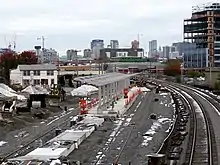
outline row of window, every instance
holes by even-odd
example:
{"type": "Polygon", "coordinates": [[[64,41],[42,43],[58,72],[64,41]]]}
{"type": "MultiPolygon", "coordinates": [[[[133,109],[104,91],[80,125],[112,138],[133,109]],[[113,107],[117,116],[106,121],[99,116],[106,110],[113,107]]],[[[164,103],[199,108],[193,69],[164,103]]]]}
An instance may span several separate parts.
{"type": "Polygon", "coordinates": [[[202,68],[206,67],[206,63],[202,62],[204,63],[190,62],[186,62],[185,64],[184,62],[184,67],[187,68],[202,68]]]}
{"type": "MultiPolygon", "coordinates": [[[[42,80],[38,79],[34,79],[33,84],[34,85],[40,85],[41,84],[48,85],[48,80],[46,79],[40,79],[42,80]]],[[[26,79],[24,79],[23,82],[24,85],[30,85],[31,81],[32,80],[26,79]]],[[[51,84],[54,84],[54,79],[51,79],[51,84]]]]}
{"type": "MultiPolygon", "coordinates": [[[[23,76],[30,76],[30,72],[32,71],[23,71],[23,76]]],[[[33,71],[33,75],[36,76],[40,76],[41,72],[39,71],[33,71]]],[[[47,76],[53,76],[54,75],[54,71],[47,71],[47,76]]]]}

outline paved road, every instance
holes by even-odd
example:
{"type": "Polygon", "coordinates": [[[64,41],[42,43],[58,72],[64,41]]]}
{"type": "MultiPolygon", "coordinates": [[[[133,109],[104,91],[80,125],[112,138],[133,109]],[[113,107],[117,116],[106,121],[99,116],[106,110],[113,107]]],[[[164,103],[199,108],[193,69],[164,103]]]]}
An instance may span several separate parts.
{"type": "MultiPolygon", "coordinates": [[[[64,112],[57,116],[53,116],[53,117],[49,119],[44,122],[39,123],[33,126],[34,125],[27,127],[23,128],[23,129],[10,132],[2,139],[0,140],[7,142],[7,143],[2,146],[0,146],[0,156],[5,155],[3,154],[8,153],[14,151],[20,147],[26,144],[34,139],[39,136],[43,134],[54,127],[59,126],[59,124],[64,122],[66,121],[68,122],[70,117],[78,114],[79,110],[76,107],[79,105],[74,105],[75,107],[76,108],[72,109],[65,113],[66,112],[64,112]]],[[[52,134],[54,134],[53,131],[52,134]]]]}

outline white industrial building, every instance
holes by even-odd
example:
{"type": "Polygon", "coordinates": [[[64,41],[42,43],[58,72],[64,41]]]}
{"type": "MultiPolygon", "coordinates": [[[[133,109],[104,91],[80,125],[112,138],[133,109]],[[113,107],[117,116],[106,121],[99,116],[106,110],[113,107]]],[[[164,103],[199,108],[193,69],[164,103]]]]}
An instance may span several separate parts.
{"type": "Polygon", "coordinates": [[[110,107],[117,97],[119,98],[123,96],[124,95],[123,93],[125,88],[129,88],[130,84],[130,77],[137,75],[135,74],[125,74],[119,73],[113,72],[115,73],[106,73],[106,74],[90,76],[80,77],[75,78],[74,80],[79,82],[83,84],[86,84],[95,86],[99,89],[98,94],[98,99],[99,101],[97,111],[98,114],[103,114],[103,111],[107,109],[107,107],[110,107]]]}
{"type": "Polygon", "coordinates": [[[15,84],[19,84],[23,86],[34,85],[41,85],[39,84],[46,85],[57,84],[58,78],[58,70],[56,65],[52,64],[35,64],[33,65],[18,65],[17,69],[11,70],[10,73],[10,81],[11,85],[15,84]]]}

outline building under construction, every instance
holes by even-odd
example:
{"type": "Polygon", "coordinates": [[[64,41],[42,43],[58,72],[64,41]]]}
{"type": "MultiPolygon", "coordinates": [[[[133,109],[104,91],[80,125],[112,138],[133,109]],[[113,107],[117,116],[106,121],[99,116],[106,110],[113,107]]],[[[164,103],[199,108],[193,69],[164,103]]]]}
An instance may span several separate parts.
{"type": "Polygon", "coordinates": [[[220,3],[207,3],[209,4],[205,4],[192,7],[192,17],[184,20],[184,41],[187,42],[192,43],[192,45],[195,45],[194,49],[194,53],[187,51],[190,53],[184,52],[184,62],[186,62],[188,67],[192,67],[199,66],[204,68],[205,67],[220,67],[220,3]]]}

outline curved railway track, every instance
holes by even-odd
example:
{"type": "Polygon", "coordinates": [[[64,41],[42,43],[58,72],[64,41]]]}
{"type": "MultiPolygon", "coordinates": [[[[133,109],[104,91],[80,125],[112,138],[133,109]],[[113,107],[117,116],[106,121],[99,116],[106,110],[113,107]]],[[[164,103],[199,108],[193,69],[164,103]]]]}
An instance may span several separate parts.
{"type": "Polygon", "coordinates": [[[187,152],[185,160],[185,164],[190,165],[205,164],[209,165],[213,165],[214,163],[214,159],[213,159],[216,152],[215,153],[213,148],[214,140],[213,142],[214,132],[212,128],[212,124],[208,114],[207,113],[203,105],[195,95],[194,93],[194,95],[182,87],[175,85],[168,85],[168,86],[180,94],[189,103],[191,111],[190,131],[189,138],[188,152],[187,152]]]}

